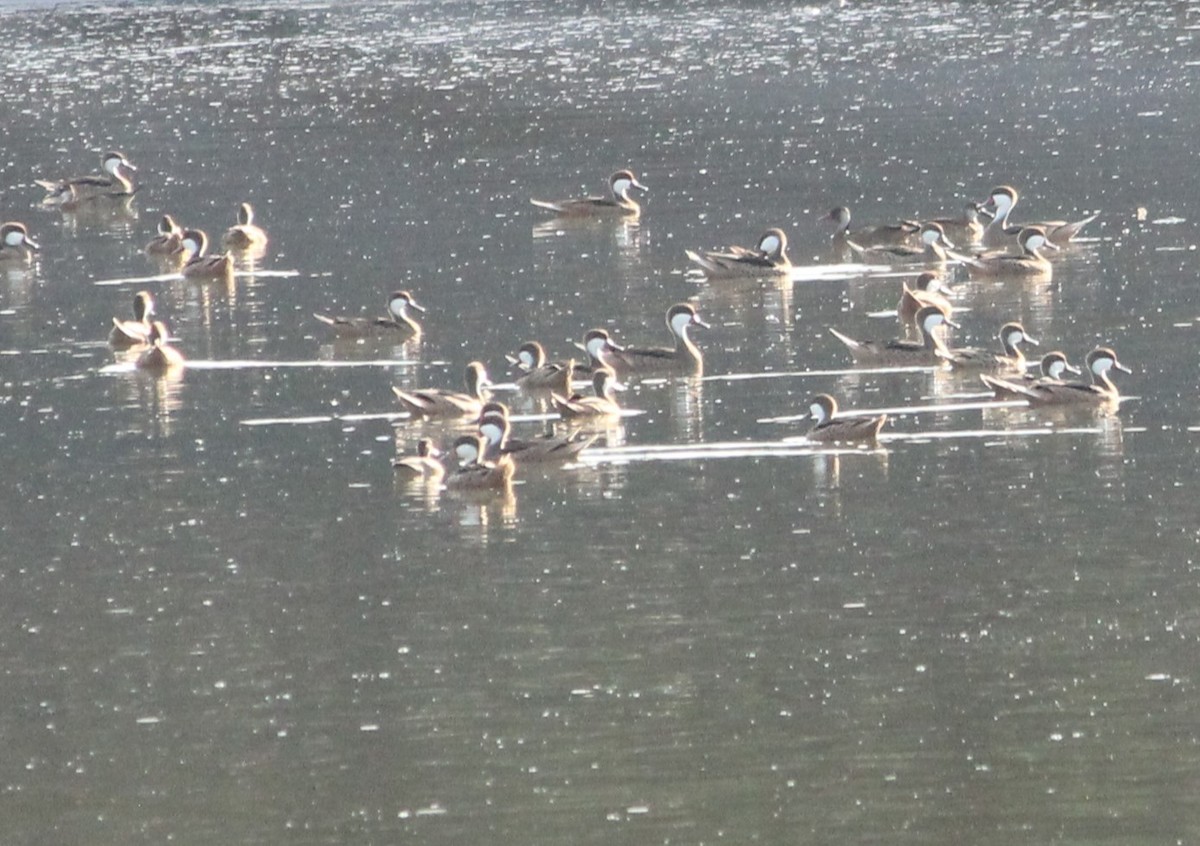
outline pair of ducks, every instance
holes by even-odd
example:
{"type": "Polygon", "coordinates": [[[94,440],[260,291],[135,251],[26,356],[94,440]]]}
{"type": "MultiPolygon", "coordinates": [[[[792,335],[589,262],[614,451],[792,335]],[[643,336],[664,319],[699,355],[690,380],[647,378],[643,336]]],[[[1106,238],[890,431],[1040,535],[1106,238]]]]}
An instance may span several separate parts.
{"type": "MultiPolygon", "coordinates": [[[[960,327],[938,305],[923,305],[917,311],[914,319],[921,335],[921,341],[897,339],[884,342],[852,339],[832,327],[828,330],[847,347],[856,363],[878,366],[934,366],[946,364],[955,369],[976,370],[988,370],[1000,373],[1024,372],[1025,359],[1020,345],[1027,343],[1037,346],[1038,342],[1026,332],[1020,323],[1010,322],[1003,325],[999,333],[1002,349],[1000,353],[975,347],[950,348],[936,332],[942,326],[960,327]]],[[[916,292],[907,288],[903,296],[915,296],[916,292]]]]}
{"type": "Polygon", "coordinates": [[[269,239],[264,230],[254,223],[254,210],[250,203],[244,202],[237,209],[237,223],[226,230],[222,237],[222,246],[227,251],[219,255],[207,255],[209,240],[204,230],[181,227],[171,214],[163,214],[158,227],[158,234],[145,247],[146,254],[181,264],[180,271],[185,278],[206,279],[231,279],[235,270],[232,252],[252,253],[264,250],[269,239]]]}
{"type": "Polygon", "coordinates": [[[139,291],[134,295],[133,312],[135,317],[131,320],[114,317],[108,343],[116,350],[141,350],[135,362],[138,369],[156,372],[161,372],[180,367],[185,363],[182,354],[169,344],[170,336],[164,322],[150,319],[156,315],[153,295],[147,291],[139,291]]]}
{"type": "MultiPolygon", "coordinates": [[[[459,464],[446,481],[448,488],[507,488],[515,471],[515,463],[564,463],[574,460],[597,439],[600,435],[572,433],[561,437],[551,433],[530,439],[512,438],[507,406],[496,402],[488,402],[481,408],[476,434],[460,436],[454,443],[453,450],[459,464]]],[[[417,455],[400,458],[392,465],[399,471],[410,477],[434,481],[442,480],[445,470],[439,452],[429,439],[421,439],[417,445],[417,455]]]]}
{"type": "Polygon", "coordinates": [[[485,458],[486,444],[484,437],[478,433],[459,436],[454,442],[452,448],[456,463],[447,477],[447,469],[442,460],[443,453],[428,439],[418,440],[416,455],[403,457],[392,464],[396,472],[414,480],[419,479],[427,483],[436,485],[444,480],[446,488],[450,490],[509,491],[516,468],[510,456],[501,456],[499,460],[492,461],[485,458]]]}
{"type": "MultiPolygon", "coordinates": [[[[411,391],[392,386],[392,391],[402,408],[415,419],[446,421],[476,419],[485,409],[487,402],[486,389],[492,384],[482,363],[474,360],[467,366],[464,377],[466,392],[434,388],[411,391]]],[[[569,388],[562,394],[551,392],[550,399],[552,405],[564,419],[597,418],[621,415],[621,406],[616,402],[614,392],[625,387],[617,381],[615,373],[610,368],[602,367],[594,371],[592,378],[595,396],[586,396],[570,393],[569,388]]]]}
{"type": "Polygon", "coordinates": [[[589,364],[577,366],[573,359],[565,362],[549,362],[542,344],[535,341],[525,342],[508,361],[520,371],[515,380],[518,386],[529,392],[550,391],[569,397],[571,390],[571,380],[574,375],[587,375],[599,370],[610,370],[615,377],[643,375],[699,375],[703,368],[703,356],[690,337],[691,327],[711,328],[690,304],[680,302],[667,310],[665,320],[674,342],[672,346],[618,345],[607,330],[600,328],[588,330],[580,347],[588,354],[589,364]]]}
{"type": "Polygon", "coordinates": [[[1121,398],[1118,390],[1108,374],[1114,370],[1128,374],[1133,371],[1121,363],[1110,347],[1097,347],[1086,355],[1085,362],[1092,381],[1065,381],[1061,378],[1064,372],[1080,373],[1080,369],[1070,366],[1062,352],[1051,353],[1042,359],[1042,377],[1034,377],[1027,375],[1020,379],[1004,378],[983,374],[980,378],[998,399],[1024,399],[1033,407],[1050,406],[1079,405],[1107,408],[1118,406],[1121,398]]]}
{"type": "MultiPolygon", "coordinates": [[[[622,410],[614,395],[625,388],[612,368],[597,361],[590,369],[594,396],[586,396],[572,390],[572,379],[579,369],[572,358],[564,362],[548,362],[542,344],[532,340],[522,345],[515,356],[508,356],[508,360],[516,367],[520,374],[515,379],[516,385],[529,394],[548,394],[551,404],[563,419],[596,418],[619,416],[622,410]]],[[[593,330],[587,336],[606,347],[615,347],[605,330],[593,330]]],[[[615,348],[622,353],[627,353],[629,348],[615,348]]],[[[597,346],[597,354],[602,354],[602,350],[597,346]]]]}

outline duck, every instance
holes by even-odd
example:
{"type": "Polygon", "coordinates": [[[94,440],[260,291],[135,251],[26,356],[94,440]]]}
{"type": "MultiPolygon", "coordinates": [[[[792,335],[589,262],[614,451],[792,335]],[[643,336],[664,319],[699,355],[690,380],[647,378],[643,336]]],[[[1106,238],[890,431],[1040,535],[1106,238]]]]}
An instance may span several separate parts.
{"type": "Polygon", "coordinates": [[[445,472],[445,468],[440,458],[441,452],[430,439],[422,438],[416,443],[416,454],[401,457],[393,462],[393,467],[399,474],[413,478],[419,478],[431,482],[436,482],[441,480],[445,472]]]}
{"type": "Polygon", "coordinates": [[[1003,349],[1001,353],[976,347],[948,348],[946,357],[952,369],[961,370],[988,370],[994,372],[1024,374],[1026,367],[1025,357],[1020,347],[1024,342],[1038,347],[1039,342],[1027,333],[1019,322],[1007,322],[1000,329],[998,335],[1003,349]]]}
{"type": "Polygon", "coordinates": [[[34,252],[40,251],[40,244],[29,236],[29,230],[23,222],[10,221],[0,225],[0,265],[31,264],[34,252]]]}
{"type": "Polygon", "coordinates": [[[615,391],[624,390],[624,386],[618,382],[615,372],[606,367],[596,368],[593,374],[593,386],[594,396],[584,396],[577,393],[567,397],[556,394],[551,394],[551,403],[563,419],[607,417],[617,416],[621,414],[622,409],[615,399],[615,391]]]}
{"type": "Polygon", "coordinates": [[[622,169],[612,174],[609,180],[611,197],[590,197],[553,201],[530,199],[534,206],[550,210],[563,217],[639,217],[641,209],[639,204],[628,195],[631,190],[637,190],[644,193],[648,192],[648,188],[638,181],[632,170],[622,169]]]}
{"type": "Polygon", "coordinates": [[[910,220],[903,220],[890,224],[871,225],[850,231],[851,212],[847,207],[841,206],[832,209],[826,214],[820,217],[820,220],[833,222],[836,226],[832,238],[837,242],[852,241],[862,247],[882,245],[892,245],[911,244],[920,229],[920,223],[910,220]]]}
{"type": "Polygon", "coordinates": [[[439,389],[425,389],[414,391],[406,391],[396,387],[391,388],[404,409],[414,418],[435,419],[477,419],[484,403],[483,391],[491,384],[484,366],[480,361],[472,361],[467,366],[464,379],[466,388],[465,393],[439,389]]]}
{"type": "Polygon", "coordinates": [[[1065,354],[1061,351],[1052,351],[1045,354],[1040,361],[1040,374],[1025,373],[1017,377],[1006,377],[1002,379],[992,379],[989,385],[997,398],[1012,398],[1018,394],[1004,386],[1014,382],[1024,388],[1035,388],[1038,384],[1063,383],[1063,374],[1068,372],[1077,375],[1082,373],[1081,369],[1070,364],[1065,354]]]}
{"type": "Polygon", "coordinates": [[[478,434],[471,434],[458,437],[453,444],[453,452],[458,465],[447,474],[445,481],[446,488],[452,490],[509,490],[515,468],[511,457],[504,455],[493,463],[484,459],[485,446],[483,437],[478,434]]]}
{"type": "Polygon", "coordinates": [[[103,175],[70,178],[59,180],[36,180],[36,184],[48,191],[43,201],[44,205],[62,205],[66,202],[100,198],[123,198],[135,193],[131,173],[137,170],[120,151],[111,151],[104,154],[102,161],[103,175]]]}
{"type": "Polygon", "coordinates": [[[144,290],[135,294],[133,304],[133,320],[124,320],[114,316],[112,320],[113,326],[109,335],[109,344],[115,349],[125,349],[150,344],[153,325],[151,319],[155,314],[153,294],[144,290]]]}
{"type": "Polygon", "coordinates": [[[155,256],[177,256],[186,254],[183,239],[184,230],[170,214],[164,214],[161,218],[157,228],[157,235],[145,246],[144,251],[148,254],[155,256]]]}
{"type": "Polygon", "coordinates": [[[536,462],[566,462],[572,460],[598,439],[599,434],[577,434],[562,436],[547,434],[531,439],[510,438],[510,424],[507,407],[500,403],[486,403],[479,419],[479,433],[486,439],[484,458],[493,461],[504,455],[510,455],[517,463],[536,462]]]}
{"type": "Polygon", "coordinates": [[[941,310],[934,306],[925,306],[919,310],[916,316],[916,323],[922,335],[922,342],[915,342],[899,339],[884,342],[855,340],[830,327],[830,332],[848,348],[856,363],[886,366],[908,366],[939,365],[944,363],[949,351],[943,340],[934,333],[937,327],[944,324],[958,329],[958,324],[950,320],[941,310]]]}
{"type": "Polygon", "coordinates": [[[806,436],[810,440],[821,442],[874,442],[889,416],[885,414],[869,417],[837,418],[838,406],[836,399],[828,394],[818,394],[810,399],[810,418],[816,423],[806,436]]]}
{"type": "Polygon", "coordinates": [[[723,251],[701,252],[687,250],[686,255],[694,263],[698,265],[709,278],[757,277],[790,274],[792,265],[786,254],[787,240],[785,233],[780,228],[770,228],[760,237],[755,248],[750,249],[734,246],[723,251]]]}
{"type": "Polygon", "coordinates": [[[968,201],[963,208],[963,214],[958,217],[950,217],[936,218],[929,221],[940,225],[948,239],[954,242],[967,245],[980,243],[983,235],[984,225],[980,218],[984,212],[980,203],[973,201],[968,201]]]}
{"type": "Polygon", "coordinates": [[[1044,230],[1038,226],[1024,227],[1016,238],[1020,248],[1020,253],[985,252],[972,256],[953,254],[953,258],[963,262],[971,276],[994,278],[1009,278],[1014,277],[1048,279],[1052,277],[1053,269],[1051,264],[1039,251],[1044,248],[1060,249],[1048,241],[1044,230]]]}
{"type": "MultiPolygon", "coordinates": [[[[993,188],[988,198],[981,206],[984,211],[992,213],[993,217],[983,232],[982,241],[985,246],[1001,246],[1010,242],[1013,229],[1009,222],[1009,217],[1018,200],[1018,192],[1012,186],[1002,185],[993,188]]],[[[1074,222],[1070,222],[1058,220],[1026,223],[1023,227],[1037,227],[1043,230],[1049,243],[1059,247],[1067,246],[1082,230],[1085,226],[1097,218],[1098,213],[1074,222]]]]}
{"type": "Polygon", "coordinates": [[[588,364],[577,365],[575,375],[589,377],[595,370],[606,367],[605,358],[610,350],[615,350],[619,348],[608,331],[602,328],[595,328],[588,331],[585,335],[582,343],[576,345],[588,355],[588,364]]]}
{"type": "Polygon", "coordinates": [[[1002,391],[1006,394],[1027,400],[1031,406],[1084,405],[1110,407],[1118,405],[1120,401],[1119,391],[1108,375],[1110,370],[1115,370],[1128,374],[1133,372],[1120,362],[1115,352],[1109,347],[1097,347],[1086,355],[1085,363],[1092,378],[1091,382],[1038,381],[1030,386],[1017,381],[1002,379],[985,374],[980,375],[983,383],[994,391],[1002,391]]]}
{"type": "Polygon", "coordinates": [[[190,256],[181,269],[181,273],[185,278],[204,279],[221,279],[232,280],[234,275],[233,260],[228,252],[218,255],[206,255],[208,240],[206,233],[198,229],[186,229],[182,236],[183,246],[190,256]]]}
{"type": "Polygon", "coordinates": [[[423,313],[426,309],[418,304],[411,293],[407,291],[396,291],[389,295],[386,307],[388,315],[374,318],[338,316],[328,316],[317,313],[312,314],[315,319],[330,326],[337,337],[359,339],[371,336],[386,336],[405,339],[419,337],[422,331],[420,324],[408,314],[410,308],[423,313]]]}
{"type": "Polygon", "coordinates": [[[906,326],[914,325],[917,312],[924,306],[936,306],[949,318],[953,318],[954,306],[944,294],[950,292],[944,277],[938,272],[926,271],[918,275],[911,288],[906,282],[902,284],[901,298],[897,306],[897,313],[901,323],[906,326]]]}
{"type": "Polygon", "coordinates": [[[585,348],[593,360],[611,369],[619,376],[642,374],[658,374],[669,373],[699,375],[703,368],[702,354],[689,337],[688,330],[693,325],[710,329],[710,325],[701,319],[693,306],[687,303],[680,303],[670,307],[666,313],[666,323],[675,340],[675,347],[620,346],[612,342],[605,330],[591,330],[585,338],[585,348]]]}
{"type": "Polygon", "coordinates": [[[904,244],[881,244],[873,246],[865,246],[851,239],[846,239],[846,244],[858,257],[860,261],[870,262],[899,263],[923,262],[943,265],[949,257],[945,248],[955,246],[946,238],[942,226],[934,221],[920,225],[919,233],[920,248],[904,244]]]}
{"type": "Polygon", "coordinates": [[[262,228],[254,224],[254,210],[249,202],[244,202],[239,205],[236,218],[238,223],[224,232],[221,243],[225,249],[240,251],[251,251],[265,247],[268,241],[267,235],[262,228]]]}
{"type": "Polygon", "coordinates": [[[140,354],[136,361],[136,367],[140,370],[152,372],[163,372],[181,367],[185,364],[185,360],[181,353],[169,344],[169,334],[165,325],[160,321],[154,321],[151,325],[151,329],[147,339],[148,348],[140,354]]]}
{"type": "Polygon", "coordinates": [[[555,391],[568,396],[571,391],[571,381],[575,368],[575,361],[571,359],[564,363],[549,362],[544,348],[538,341],[527,341],[518,348],[515,356],[505,356],[509,363],[519,371],[515,381],[519,388],[528,392],[555,391]]]}

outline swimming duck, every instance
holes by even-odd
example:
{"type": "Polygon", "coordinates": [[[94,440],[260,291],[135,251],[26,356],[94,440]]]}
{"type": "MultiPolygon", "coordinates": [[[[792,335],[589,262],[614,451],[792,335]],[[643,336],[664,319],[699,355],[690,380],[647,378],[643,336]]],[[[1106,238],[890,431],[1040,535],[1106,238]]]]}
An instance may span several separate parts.
{"type": "Polygon", "coordinates": [[[232,256],[228,253],[217,255],[206,255],[208,240],[206,233],[197,229],[186,229],[182,236],[183,246],[190,256],[182,268],[181,273],[185,278],[206,279],[221,279],[232,280],[234,273],[232,256]]]}
{"type": "Polygon", "coordinates": [[[175,348],[169,345],[169,336],[166,326],[160,321],[153,321],[148,338],[149,347],[141,353],[136,362],[136,367],[141,370],[153,372],[161,372],[184,366],[185,359],[175,348]]]}
{"type": "Polygon", "coordinates": [[[680,303],[669,308],[666,314],[666,323],[676,342],[674,347],[656,347],[620,346],[614,343],[604,330],[591,330],[585,338],[585,348],[593,359],[610,368],[619,376],[650,373],[657,374],[670,373],[700,375],[703,365],[702,354],[689,338],[688,331],[692,325],[710,328],[698,315],[694,307],[686,303],[680,303]]]}
{"type": "Polygon", "coordinates": [[[12,221],[0,225],[0,265],[31,264],[33,253],[40,250],[40,245],[30,237],[27,227],[23,223],[12,221]]]}
{"type": "Polygon", "coordinates": [[[254,224],[254,210],[250,203],[244,202],[239,205],[237,213],[237,224],[226,230],[222,237],[222,246],[227,249],[241,251],[250,251],[262,248],[266,246],[268,239],[267,235],[263,229],[254,224]]]}
{"type": "Polygon", "coordinates": [[[66,202],[97,198],[122,198],[131,195],[134,191],[131,174],[136,169],[120,151],[110,151],[103,156],[102,163],[104,175],[78,177],[60,180],[36,180],[36,184],[43,188],[48,192],[42,202],[47,205],[62,205],[66,202]]]}
{"type": "Polygon", "coordinates": [[[938,326],[945,325],[958,328],[958,324],[949,320],[941,310],[934,306],[926,306],[919,310],[916,317],[916,323],[922,334],[922,342],[915,342],[899,339],[884,342],[855,340],[830,327],[830,332],[848,348],[856,363],[886,366],[918,366],[943,364],[949,352],[941,338],[934,334],[938,326]]]}
{"type": "Polygon", "coordinates": [[[610,176],[609,183],[612,197],[590,197],[556,201],[545,201],[531,198],[532,205],[553,211],[564,217],[610,217],[614,216],[637,217],[640,213],[640,205],[628,195],[631,190],[649,191],[630,170],[619,170],[610,176]]]}
{"type": "Polygon", "coordinates": [[[454,441],[453,450],[458,466],[449,472],[445,481],[447,489],[470,490],[509,489],[515,468],[511,456],[502,456],[495,462],[488,462],[483,458],[485,447],[483,438],[478,434],[462,435],[454,441]]]}
{"type": "Polygon", "coordinates": [[[975,347],[949,348],[946,353],[947,360],[953,369],[988,370],[999,373],[1010,372],[1020,374],[1025,373],[1026,359],[1020,347],[1024,342],[1038,347],[1038,341],[1028,334],[1019,322],[1008,322],[1001,327],[998,334],[1003,349],[1002,353],[975,347]]]}
{"type": "Polygon", "coordinates": [[[484,459],[495,461],[503,455],[510,455],[517,463],[536,462],[566,462],[574,459],[585,449],[597,440],[598,434],[585,435],[581,434],[562,436],[546,434],[534,439],[522,439],[510,437],[510,424],[507,407],[500,403],[485,403],[479,422],[479,432],[486,440],[484,459]]]}
{"type": "Polygon", "coordinates": [[[1053,351],[1044,355],[1040,362],[1040,374],[1027,373],[1019,376],[1010,376],[1003,379],[991,379],[988,383],[997,398],[1012,398],[1018,394],[1004,386],[1014,383],[1024,388],[1034,388],[1039,384],[1054,383],[1063,384],[1063,374],[1068,372],[1078,375],[1082,373],[1081,369],[1070,364],[1062,351],[1053,351]]]}
{"type": "Polygon", "coordinates": [[[568,397],[552,394],[551,401],[554,407],[564,419],[613,416],[621,415],[621,408],[615,399],[615,391],[624,390],[624,386],[619,383],[614,372],[606,367],[595,369],[593,376],[593,384],[594,396],[584,396],[576,393],[568,397]]]}
{"type": "Polygon", "coordinates": [[[819,219],[833,222],[836,227],[832,238],[839,242],[852,241],[862,247],[892,244],[910,244],[920,230],[920,224],[910,220],[901,220],[892,224],[884,224],[862,227],[851,232],[849,228],[851,217],[850,209],[844,207],[835,207],[819,219]]]}
{"type": "Polygon", "coordinates": [[[914,325],[917,312],[924,306],[935,306],[949,318],[953,317],[953,305],[942,292],[950,292],[944,278],[940,273],[927,271],[920,274],[910,289],[907,283],[902,283],[902,294],[896,310],[901,323],[906,326],[914,325]]]}
{"type": "MultiPolygon", "coordinates": [[[[994,188],[982,207],[985,211],[993,213],[993,217],[983,232],[982,242],[987,246],[1001,246],[1010,242],[1014,227],[1009,222],[1009,217],[1018,200],[1018,192],[1010,186],[1003,185],[994,188]]],[[[1099,214],[1095,214],[1073,223],[1061,220],[1026,223],[1022,227],[1037,227],[1043,230],[1048,241],[1055,246],[1065,246],[1071,242],[1087,224],[1096,219],[1099,214]]]]}
{"type": "Polygon", "coordinates": [[[429,439],[423,438],[417,442],[415,455],[404,456],[394,461],[393,466],[398,473],[413,478],[421,478],[431,482],[440,481],[445,472],[445,467],[440,459],[441,451],[436,448],[429,439]]]}
{"type": "Polygon", "coordinates": [[[170,214],[164,214],[159,222],[157,230],[158,234],[145,246],[145,252],[154,256],[176,256],[185,254],[185,249],[183,243],[183,229],[170,214]]]}
{"type": "Polygon", "coordinates": [[[1047,241],[1044,230],[1035,226],[1023,228],[1017,237],[1020,253],[1000,253],[996,252],[980,253],[973,257],[954,254],[952,257],[962,262],[967,268],[970,275],[982,277],[1023,277],[1043,279],[1051,278],[1053,271],[1052,265],[1040,252],[1041,248],[1060,249],[1047,241]]]}
{"type": "Polygon", "coordinates": [[[1129,374],[1131,370],[1119,362],[1114,351],[1107,347],[1099,347],[1088,353],[1085,361],[1093,382],[1056,382],[1039,381],[1029,386],[1014,380],[1002,379],[985,374],[981,375],[982,382],[994,391],[1003,390],[1006,394],[1025,399],[1033,406],[1062,405],[1116,406],[1120,400],[1119,392],[1107,373],[1113,369],[1129,374]]]}
{"type": "Polygon", "coordinates": [[[885,414],[871,417],[837,418],[838,405],[834,397],[827,394],[818,394],[810,400],[810,418],[816,423],[806,436],[810,440],[822,442],[874,442],[889,417],[885,414]]]}
{"type": "Polygon", "coordinates": [[[709,278],[758,277],[772,275],[786,275],[790,273],[791,263],[786,254],[787,241],[785,233],[781,229],[773,228],[768,230],[760,237],[755,248],[751,249],[735,246],[724,251],[702,252],[686,251],[687,257],[701,268],[709,278]]]}
{"type": "Polygon", "coordinates": [[[930,221],[941,226],[948,240],[966,245],[981,243],[984,226],[980,218],[982,210],[981,204],[970,200],[965,204],[963,214],[958,217],[951,217],[937,218],[930,221]]]}
{"type": "Polygon", "coordinates": [[[437,419],[477,419],[484,403],[483,392],[491,384],[484,366],[481,362],[473,361],[467,366],[464,379],[467,393],[438,389],[425,389],[414,391],[405,391],[393,386],[393,392],[402,405],[414,418],[437,419]]]}
{"type": "Polygon", "coordinates": [[[943,229],[938,223],[930,222],[921,225],[919,231],[920,248],[903,244],[883,244],[867,247],[858,243],[852,239],[847,239],[846,243],[861,261],[870,262],[899,263],[923,262],[928,263],[944,264],[948,257],[945,247],[954,247],[945,236],[943,229]]]}
{"type": "Polygon", "coordinates": [[[407,313],[410,308],[424,313],[424,308],[418,304],[409,291],[395,291],[389,297],[387,303],[387,316],[373,318],[337,316],[332,317],[316,313],[312,315],[317,320],[330,326],[338,338],[363,338],[374,335],[387,336],[398,338],[412,338],[421,335],[421,326],[407,313]]]}
{"type": "Polygon", "coordinates": [[[114,316],[112,320],[113,326],[109,335],[109,344],[116,349],[126,349],[151,343],[153,327],[151,320],[154,314],[154,298],[150,292],[144,290],[136,293],[134,297],[133,308],[134,320],[123,320],[114,316]]]}
{"type": "Polygon", "coordinates": [[[555,391],[567,396],[571,393],[570,385],[575,366],[574,359],[563,363],[548,362],[544,348],[538,341],[527,341],[519,347],[515,356],[506,356],[507,361],[518,370],[519,374],[515,379],[516,384],[522,389],[530,392],[555,391]]]}

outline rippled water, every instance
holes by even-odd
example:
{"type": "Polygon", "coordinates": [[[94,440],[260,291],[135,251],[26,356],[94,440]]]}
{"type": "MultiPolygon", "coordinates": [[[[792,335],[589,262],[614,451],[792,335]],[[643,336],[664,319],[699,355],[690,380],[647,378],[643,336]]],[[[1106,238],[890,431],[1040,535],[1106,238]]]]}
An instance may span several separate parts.
{"type": "Polygon", "coordinates": [[[25,220],[44,249],[33,272],[7,272],[0,288],[0,538],[4,843],[690,842],[1185,843],[1196,840],[1198,575],[1194,143],[1197,3],[811,5],[270,2],[213,6],[6,4],[0,216],[25,220]],[[847,203],[862,222],[950,214],[1005,181],[1023,192],[1015,217],[1102,215],[1045,283],[965,282],[958,344],[986,344],[1008,318],[1077,361],[1096,343],[1112,344],[1135,373],[1120,384],[1134,399],[1109,418],[975,407],[977,382],[940,372],[856,372],[827,326],[861,337],[891,337],[900,276],[835,271],[820,213],[847,203]],[[418,433],[394,421],[390,386],[455,385],[471,358],[505,377],[503,356],[531,337],[563,356],[590,326],[609,326],[622,341],[665,340],[664,309],[686,298],[704,315],[705,379],[637,382],[624,399],[634,409],[584,467],[522,473],[512,497],[459,498],[395,480],[390,462],[418,433]],[[264,274],[221,285],[126,281],[157,272],[140,252],[164,211],[218,234],[248,198],[272,237],[264,274]],[[106,330],[146,285],[194,368],[161,381],[115,366],[106,330]],[[806,424],[761,421],[803,413],[816,391],[832,391],[851,409],[959,406],[958,410],[896,414],[879,451],[820,449],[792,440],[806,424]],[[41,209],[33,179],[94,170],[113,146],[136,162],[141,187],[127,212],[97,216],[41,209]],[[788,231],[797,282],[710,284],[687,272],[684,249],[751,242],[769,225],[788,231]],[[640,225],[549,226],[527,199],[600,191],[609,172],[628,164],[650,188],[640,225]],[[400,286],[428,308],[423,341],[398,347],[333,343],[312,312],[375,314],[400,286]]]}

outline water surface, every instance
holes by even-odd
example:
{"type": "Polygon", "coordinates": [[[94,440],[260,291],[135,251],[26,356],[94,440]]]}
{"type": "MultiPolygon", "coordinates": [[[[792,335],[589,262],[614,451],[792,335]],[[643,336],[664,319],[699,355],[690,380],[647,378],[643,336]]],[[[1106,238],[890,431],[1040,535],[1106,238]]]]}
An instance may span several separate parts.
{"type": "Polygon", "coordinates": [[[1193,842],[1200,830],[1196,801],[1195,3],[725,5],[712,3],[5,4],[5,143],[0,159],[2,217],[25,220],[44,252],[32,273],[7,273],[0,289],[0,765],[5,843],[1193,842]],[[798,266],[828,265],[828,233],[815,219],[834,205],[849,204],[862,222],[952,214],[999,182],[1021,190],[1017,217],[1101,214],[1049,283],[969,282],[962,286],[962,343],[988,344],[1006,319],[1078,361],[1096,343],[1112,344],[1134,372],[1116,417],[1058,417],[976,406],[978,384],[944,372],[855,372],[828,325],[859,337],[891,337],[900,276],[834,272],[790,283],[708,284],[687,273],[684,249],[752,242],[768,226],[785,228],[798,266]],[[473,358],[506,379],[503,355],[536,337],[557,356],[587,329],[606,325],[624,341],[665,341],[665,308],[692,299],[713,329],[700,333],[705,379],[638,382],[624,400],[645,413],[608,432],[608,447],[577,469],[524,473],[511,498],[452,497],[395,480],[390,461],[418,436],[408,423],[393,427],[390,387],[457,384],[473,358]],[[139,250],[168,211],[190,224],[222,232],[242,200],[254,201],[272,247],[261,266],[299,274],[239,278],[231,287],[176,282],[93,284],[156,273],[139,250]],[[175,380],[117,369],[103,340],[142,283],[198,366],[175,380]],[[820,450],[786,440],[805,425],[759,421],[802,413],[812,392],[830,391],[849,409],[972,405],[896,416],[879,450],[820,450]],[[94,170],[105,148],[131,156],[142,185],[127,214],[65,215],[39,208],[33,179],[94,170]],[[548,226],[528,197],[601,191],[608,173],[631,165],[651,188],[640,225],[548,226]],[[380,313],[387,292],[406,287],[428,308],[421,343],[390,346],[333,344],[312,312],[380,313]]]}

